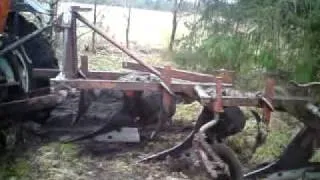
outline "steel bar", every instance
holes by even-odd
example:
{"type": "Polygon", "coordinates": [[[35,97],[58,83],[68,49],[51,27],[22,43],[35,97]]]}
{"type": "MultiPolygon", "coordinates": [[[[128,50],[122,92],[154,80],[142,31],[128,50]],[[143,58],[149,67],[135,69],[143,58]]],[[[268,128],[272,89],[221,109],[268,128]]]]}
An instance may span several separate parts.
{"type": "MultiPolygon", "coordinates": [[[[172,78],[180,79],[189,81],[198,82],[215,82],[216,78],[215,76],[201,73],[193,72],[177,69],[173,69],[172,68],[171,73],[172,78]]],[[[131,62],[123,62],[122,66],[127,69],[140,71],[144,72],[148,72],[148,70],[139,64],[131,62]]],[[[233,79],[232,77],[233,71],[218,70],[213,72],[215,74],[224,74],[222,77],[224,83],[228,83],[232,84],[233,83],[233,79]]],[[[161,67],[153,67],[156,69],[160,71],[160,72],[164,69],[161,67]]]]}
{"type": "Polygon", "coordinates": [[[35,78],[40,77],[52,78],[56,77],[59,74],[60,70],[58,69],[47,69],[37,68],[33,68],[32,71],[33,71],[32,73],[33,77],[37,77],[35,78]]]}
{"type": "Polygon", "coordinates": [[[116,80],[122,76],[129,74],[127,73],[118,72],[104,71],[88,71],[86,75],[88,79],[92,79],[109,80],[116,80]]]}
{"type": "Polygon", "coordinates": [[[158,83],[154,83],[134,82],[128,82],[113,80],[115,81],[109,80],[100,80],[76,79],[70,80],[64,79],[66,80],[61,80],[51,79],[52,86],[55,87],[59,87],[60,83],[62,85],[66,85],[69,87],[81,89],[110,89],[121,90],[125,90],[144,91],[142,90],[158,91],[160,87],[158,83]]]}
{"type": "MultiPolygon", "coordinates": [[[[158,83],[151,82],[153,83],[137,82],[133,81],[131,82],[115,80],[108,80],[86,79],[74,79],[70,80],[66,79],[63,80],[59,79],[51,79],[51,80],[53,87],[58,86],[60,85],[58,84],[63,84],[69,86],[73,88],[86,89],[105,89],[103,88],[109,89],[124,90],[141,91],[145,90],[154,91],[160,91],[162,86],[158,83]]],[[[215,83],[172,83],[171,89],[175,92],[182,92],[180,93],[189,92],[193,92],[193,89],[195,85],[205,86],[209,86],[210,87],[215,86],[215,83]]]]}
{"type": "MultiPolygon", "coordinates": [[[[226,106],[255,106],[259,107],[261,105],[259,97],[238,97],[228,96],[224,96],[222,97],[223,105],[226,106]]],[[[273,99],[273,106],[274,106],[276,110],[284,104],[297,104],[310,102],[311,100],[310,98],[298,97],[287,97],[275,96],[273,99]]],[[[216,99],[214,98],[202,98],[201,101],[202,104],[207,104],[216,99]]]]}
{"type": "Polygon", "coordinates": [[[160,72],[151,66],[150,66],[143,61],[141,60],[137,57],[128,49],[120,45],[107,35],[103,31],[96,27],[82,16],[79,13],[75,12],[76,15],[78,20],[79,20],[83,23],[89,27],[105,39],[112,44],[128,55],[130,57],[149,70],[150,72],[155,74],[160,77],[160,72]]]}
{"type": "MultiPolygon", "coordinates": [[[[94,79],[109,80],[115,80],[121,77],[122,76],[129,74],[127,73],[121,72],[103,71],[90,71],[84,74],[90,79],[94,79]]],[[[34,68],[33,71],[33,77],[39,77],[54,78],[59,74],[60,70],[58,69],[50,69],[34,68]]],[[[82,72],[84,73],[83,70],[82,72]]]]}
{"type": "Polygon", "coordinates": [[[8,52],[18,47],[28,41],[37,36],[41,33],[50,28],[53,25],[50,25],[46,26],[35,31],[30,34],[27,35],[12,43],[5,47],[4,49],[0,50],[0,56],[2,56],[8,52]]]}

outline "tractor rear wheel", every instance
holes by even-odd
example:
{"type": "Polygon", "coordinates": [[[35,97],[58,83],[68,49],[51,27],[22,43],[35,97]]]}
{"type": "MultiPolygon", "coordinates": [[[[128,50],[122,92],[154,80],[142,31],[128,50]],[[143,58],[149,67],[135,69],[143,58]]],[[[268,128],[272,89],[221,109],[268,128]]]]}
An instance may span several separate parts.
{"type": "MultiPolygon", "coordinates": [[[[58,69],[58,61],[55,56],[55,54],[48,38],[44,34],[40,34],[26,42],[21,46],[18,49],[25,51],[24,55],[24,62],[26,62],[28,71],[28,79],[27,83],[28,91],[35,91],[40,88],[46,88],[50,86],[50,82],[48,77],[34,77],[32,73],[33,68],[58,69]]],[[[14,39],[23,37],[37,30],[38,28],[36,25],[28,21],[24,16],[20,14],[15,12],[10,12],[7,21],[7,26],[5,31],[9,38],[9,39],[14,39]]],[[[39,123],[43,123],[50,113],[51,109],[43,110],[43,112],[30,112],[30,115],[28,115],[28,118],[39,123]],[[37,115],[40,113],[41,115],[37,115]]],[[[7,55],[11,62],[10,56],[12,57],[14,51],[10,51],[7,55]]],[[[19,66],[12,66],[15,73],[19,66]]],[[[10,40],[9,44],[15,42],[12,40],[10,40]]]]}
{"type": "MultiPolygon", "coordinates": [[[[48,39],[45,35],[42,34],[26,42],[23,46],[25,49],[27,56],[31,59],[32,63],[31,68],[36,68],[57,69],[58,67],[58,61],[55,56],[55,54],[50,43],[48,39]]],[[[38,29],[36,25],[30,22],[23,16],[14,12],[9,14],[7,21],[8,22],[7,26],[6,33],[20,37],[20,38],[29,34],[37,30],[38,29]],[[15,21],[18,22],[18,27],[15,27],[15,21]]],[[[48,87],[50,83],[48,78],[31,78],[32,83],[31,84],[31,89],[33,90],[39,88],[48,87]]]]}

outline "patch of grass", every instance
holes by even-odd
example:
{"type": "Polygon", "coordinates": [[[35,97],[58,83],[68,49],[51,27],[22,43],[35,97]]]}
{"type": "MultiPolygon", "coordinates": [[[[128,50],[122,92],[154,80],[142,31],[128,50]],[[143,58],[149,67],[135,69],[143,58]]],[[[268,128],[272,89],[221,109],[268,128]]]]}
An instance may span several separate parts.
{"type": "Polygon", "coordinates": [[[179,104],[177,105],[177,109],[175,114],[173,118],[174,120],[181,121],[189,122],[193,121],[197,119],[199,114],[202,107],[201,106],[198,102],[193,102],[195,103],[185,105],[183,104],[179,104]]]}
{"type": "Polygon", "coordinates": [[[247,120],[246,125],[243,131],[239,133],[234,136],[228,138],[228,143],[238,155],[242,163],[257,164],[272,160],[281,154],[282,151],[288,144],[296,130],[298,129],[299,125],[296,119],[292,117],[285,113],[274,112],[269,126],[270,131],[268,133],[265,124],[261,124],[261,127],[263,134],[267,135],[266,142],[262,145],[254,152],[256,143],[256,137],[258,132],[257,127],[256,121],[249,110],[246,108],[242,109],[247,120]]]}
{"type": "Polygon", "coordinates": [[[248,119],[246,123],[245,129],[241,132],[237,134],[234,136],[229,137],[227,142],[230,147],[236,152],[241,162],[245,163],[249,161],[252,157],[253,149],[256,142],[257,129],[255,120],[251,119],[248,119]]]}
{"type": "Polygon", "coordinates": [[[103,54],[98,54],[94,55],[90,55],[89,68],[90,70],[103,71],[112,71],[121,69],[122,65],[122,61],[121,56],[117,55],[107,54],[109,55],[103,54]]]}
{"type": "Polygon", "coordinates": [[[9,159],[6,159],[6,163],[1,164],[0,169],[0,179],[18,180],[19,179],[32,179],[28,176],[31,169],[31,167],[29,163],[26,159],[22,158],[18,158],[14,159],[10,157],[9,159]]]}
{"type": "Polygon", "coordinates": [[[88,179],[88,175],[86,173],[88,169],[87,165],[83,162],[81,158],[78,157],[78,146],[71,144],[50,143],[50,144],[40,147],[37,151],[32,157],[33,162],[32,163],[35,172],[34,175],[37,179],[41,179],[64,180],[68,179],[72,180],[79,179],[88,179]]]}
{"type": "Polygon", "coordinates": [[[272,131],[268,136],[266,142],[263,146],[259,147],[251,160],[252,165],[253,164],[256,164],[269,161],[274,160],[274,158],[278,157],[291,140],[292,134],[287,128],[286,130],[278,131],[272,131]]]}

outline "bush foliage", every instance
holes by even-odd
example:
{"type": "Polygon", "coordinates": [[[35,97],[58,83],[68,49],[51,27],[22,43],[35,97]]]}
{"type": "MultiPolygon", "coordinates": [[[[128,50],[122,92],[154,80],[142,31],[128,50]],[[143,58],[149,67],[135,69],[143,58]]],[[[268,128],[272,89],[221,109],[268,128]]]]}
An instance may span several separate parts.
{"type": "Polygon", "coordinates": [[[203,71],[209,71],[213,69],[223,68],[234,70],[241,73],[256,72],[285,72],[289,74],[289,78],[302,82],[311,81],[318,79],[320,60],[320,42],[318,37],[320,33],[320,1],[306,0],[299,1],[293,0],[239,0],[233,3],[223,0],[211,0],[207,1],[203,1],[199,12],[199,16],[197,20],[186,25],[192,32],[179,41],[179,50],[176,57],[178,64],[191,68],[203,71]]]}

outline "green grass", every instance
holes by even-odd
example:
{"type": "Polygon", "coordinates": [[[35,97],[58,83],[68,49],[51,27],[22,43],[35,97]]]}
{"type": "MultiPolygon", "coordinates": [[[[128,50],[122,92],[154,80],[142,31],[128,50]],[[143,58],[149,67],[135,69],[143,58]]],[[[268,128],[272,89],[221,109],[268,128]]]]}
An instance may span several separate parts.
{"type": "Polygon", "coordinates": [[[199,114],[201,109],[201,105],[199,103],[195,102],[194,103],[185,105],[180,105],[182,104],[177,105],[177,109],[175,114],[173,118],[174,120],[179,121],[190,122],[196,120],[199,114]]]}
{"type": "Polygon", "coordinates": [[[4,161],[3,162],[0,167],[0,179],[17,180],[31,180],[35,179],[40,180],[71,180],[90,179],[88,172],[89,169],[87,164],[91,160],[88,158],[83,158],[78,156],[78,150],[79,148],[75,145],[71,144],[49,143],[51,144],[44,145],[35,150],[36,149],[31,149],[25,152],[18,154],[13,154],[4,161]]]}
{"type": "Polygon", "coordinates": [[[89,59],[89,68],[90,70],[101,71],[113,71],[120,70],[122,66],[122,61],[121,57],[115,55],[109,54],[111,55],[99,54],[91,54],[89,59]]]}

